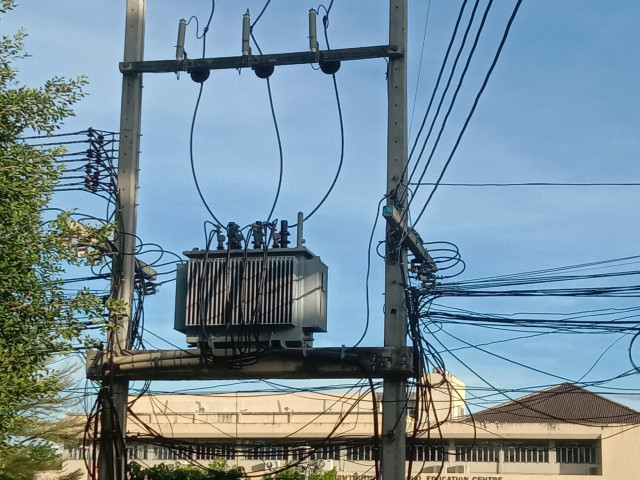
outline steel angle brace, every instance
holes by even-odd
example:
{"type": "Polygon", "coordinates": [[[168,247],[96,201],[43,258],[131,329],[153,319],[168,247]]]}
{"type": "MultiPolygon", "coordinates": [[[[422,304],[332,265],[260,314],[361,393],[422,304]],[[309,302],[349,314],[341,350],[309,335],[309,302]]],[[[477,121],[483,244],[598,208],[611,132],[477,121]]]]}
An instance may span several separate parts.
{"type": "Polygon", "coordinates": [[[222,350],[212,357],[210,361],[205,361],[199,349],[175,350],[129,351],[110,360],[105,351],[91,350],[87,351],[87,378],[95,380],[111,375],[132,380],[198,380],[264,378],[288,378],[293,379],[316,378],[361,378],[366,375],[376,379],[390,376],[407,378],[413,376],[413,353],[411,347],[377,347],[337,348],[323,347],[321,348],[295,349],[284,349],[266,354],[255,360],[255,363],[238,368],[230,368],[222,350]]]}
{"type": "Polygon", "coordinates": [[[311,52],[300,52],[211,58],[199,58],[184,60],[170,60],[121,62],[119,67],[122,74],[163,73],[186,71],[193,69],[217,70],[224,69],[232,69],[253,68],[260,66],[294,65],[316,63],[320,60],[338,60],[342,61],[370,59],[387,57],[402,56],[404,52],[399,52],[395,46],[389,45],[339,49],[311,52]]]}
{"type": "Polygon", "coordinates": [[[400,231],[403,246],[409,249],[417,260],[428,266],[432,273],[437,271],[437,266],[428,252],[425,248],[420,237],[413,228],[408,227],[397,209],[392,205],[387,205],[383,207],[383,216],[390,226],[400,231]]]}

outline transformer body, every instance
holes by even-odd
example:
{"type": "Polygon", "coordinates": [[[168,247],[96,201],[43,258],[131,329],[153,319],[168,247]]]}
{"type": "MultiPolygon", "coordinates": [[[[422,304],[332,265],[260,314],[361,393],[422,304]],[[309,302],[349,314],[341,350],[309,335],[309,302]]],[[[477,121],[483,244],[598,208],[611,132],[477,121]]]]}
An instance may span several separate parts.
{"type": "Polygon", "coordinates": [[[318,257],[303,247],[291,248],[243,250],[194,250],[183,253],[190,259],[177,267],[175,329],[187,335],[187,343],[195,344],[206,341],[211,348],[243,350],[259,347],[278,348],[298,348],[312,345],[314,332],[327,332],[327,268],[318,257]]]}

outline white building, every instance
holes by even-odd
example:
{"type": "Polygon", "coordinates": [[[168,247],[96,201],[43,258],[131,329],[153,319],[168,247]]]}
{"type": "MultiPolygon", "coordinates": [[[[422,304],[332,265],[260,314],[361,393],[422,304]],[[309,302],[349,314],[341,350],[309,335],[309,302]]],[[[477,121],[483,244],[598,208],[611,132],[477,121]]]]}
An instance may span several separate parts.
{"type": "MultiPolygon", "coordinates": [[[[640,413],[571,384],[562,384],[471,415],[464,415],[464,384],[447,373],[446,386],[433,389],[428,412],[416,407],[412,400],[408,406],[407,432],[413,433],[416,415],[428,415],[430,426],[408,441],[407,465],[415,479],[433,480],[437,477],[448,480],[526,480],[558,478],[568,475],[577,480],[595,475],[610,480],[640,479],[640,413]]],[[[336,469],[339,480],[374,479],[374,460],[377,454],[372,395],[367,389],[344,393],[244,393],[201,395],[148,395],[134,401],[127,425],[129,458],[144,466],[163,463],[173,466],[191,463],[206,465],[215,458],[225,458],[228,465],[242,467],[250,474],[269,473],[298,462],[304,467],[327,470],[336,469]]],[[[92,450],[79,444],[65,447],[65,471],[84,468],[82,453],[92,450]]],[[[437,385],[442,376],[433,373],[429,379],[437,385]]],[[[376,407],[380,412],[381,398],[378,393],[376,407]]],[[[378,412],[378,427],[382,419],[378,412]]]]}

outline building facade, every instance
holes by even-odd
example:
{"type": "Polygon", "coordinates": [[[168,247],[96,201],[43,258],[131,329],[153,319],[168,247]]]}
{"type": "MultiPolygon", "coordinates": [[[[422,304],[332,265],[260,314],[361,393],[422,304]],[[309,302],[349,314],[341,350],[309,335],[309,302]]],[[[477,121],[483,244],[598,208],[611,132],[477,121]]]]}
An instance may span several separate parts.
{"type": "MultiPolygon", "coordinates": [[[[413,478],[421,480],[526,480],[560,478],[640,479],[640,413],[571,384],[562,384],[471,415],[465,415],[464,384],[451,375],[432,374],[429,379],[435,386],[428,401],[415,406],[415,397],[411,396],[407,411],[407,469],[411,469],[413,478]],[[421,430],[416,432],[416,420],[423,419],[421,430]]],[[[381,396],[366,390],[335,393],[244,393],[201,395],[147,395],[133,401],[127,427],[129,459],[145,466],[164,463],[171,467],[192,464],[206,465],[216,459],[226,459],[227,465],[241,467],[251,475],[267,475],[293,464],[313,470],[336,470],[338,480],[375,479],[375,461],[379,452],[376,431],[381,425],[381,396]]],[[[65,470],[84,469],[85,457],[91,461],[92,447],[80,444],[65,446],[65,470]]]]}

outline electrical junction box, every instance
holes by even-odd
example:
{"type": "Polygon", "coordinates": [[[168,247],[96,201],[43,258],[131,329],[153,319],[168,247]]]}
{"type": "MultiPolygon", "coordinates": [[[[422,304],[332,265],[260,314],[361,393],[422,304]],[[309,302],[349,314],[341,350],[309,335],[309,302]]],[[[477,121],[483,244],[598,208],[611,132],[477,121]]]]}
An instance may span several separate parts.
{"type": "Polygon", "coordinates": [[[190,259],[177,267],[175,329],[187,335],[187,343],[194,345],[205,340],[211,348],[224,349],[261,345],[271,347],[299,348],[303,346],[312,346],[314,332],[327,332],[327,267],[319,258],[304,247],[245,250],[194,250],[183,253],[190,259]]]}

